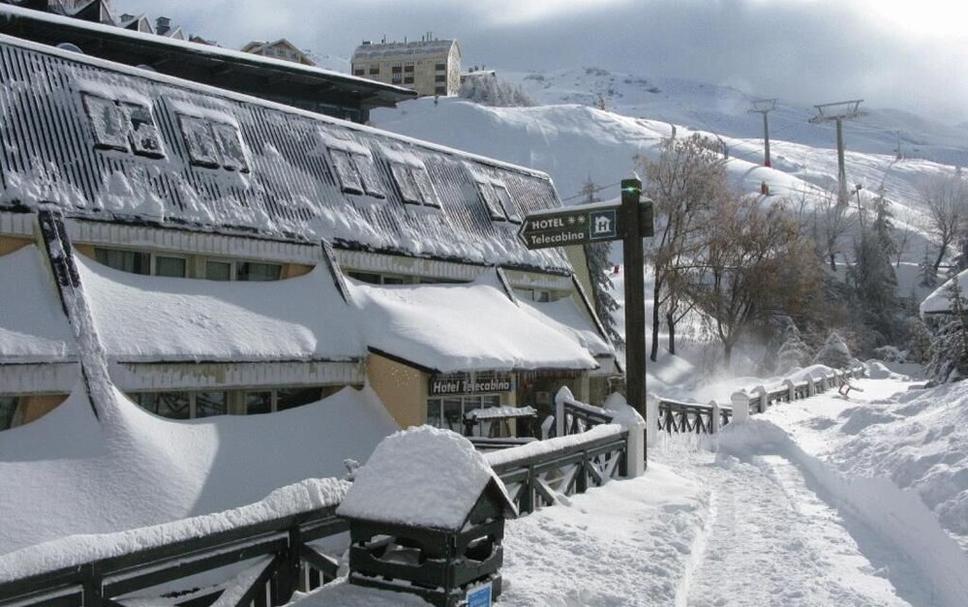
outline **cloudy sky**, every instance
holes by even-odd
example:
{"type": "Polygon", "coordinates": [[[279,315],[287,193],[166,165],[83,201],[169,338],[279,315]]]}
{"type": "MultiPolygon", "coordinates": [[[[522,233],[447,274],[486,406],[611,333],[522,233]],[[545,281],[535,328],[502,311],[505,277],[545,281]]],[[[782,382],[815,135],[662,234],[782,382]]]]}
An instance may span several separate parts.
{"type": "Polygon", "coordinates": [[[862,97],[873,107],[897,107],[949,122],[968,122],[968,3],[959,0],[359,0],[114,0],[120,11],[170,15],[187,30],[236,48],[251,39],[287,38],[318,53],[348,57],[362,39],[417,37],[431,30],[437,37],[459,37],[464,48],[465,62],[518,70],[539,70],[592,65],[649,76],[673,76],[735,86],[761,96],[778,96],[795,102],[812,103],[862,97]]]}

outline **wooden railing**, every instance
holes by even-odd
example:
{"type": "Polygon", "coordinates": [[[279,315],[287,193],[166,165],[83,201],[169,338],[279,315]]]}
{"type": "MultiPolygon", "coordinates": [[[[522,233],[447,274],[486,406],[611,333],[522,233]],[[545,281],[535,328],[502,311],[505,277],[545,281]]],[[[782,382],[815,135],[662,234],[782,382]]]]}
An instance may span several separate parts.
{"type": "Polygon", "coordinates": [[[335,516],[335,505],[187,540],[171,542],[113,557],[95,560],[0,583],[0,606],[42,605],[54,607],[121,607],[121,597],[165,585],[160,594],[175,604],[191,607],[208,605],[219,599],[227,606],[265,607],[282,605],[288,602],[296,590],[309,590],[336,578],[338,565],[336,559],[319,551],[312,542],[348,531],[347,523],[335,516]],[[187,578],[245,562],[244,570],[225,573],[232,578],[219,584],[195,586],[187,578]],[[185,581],[185,586],[171,585],[176,581],[185,581]]]}
{"type": "Polygon", "coordinates": [[[835,370],[815,374],[795,382],[787,378],[781,385],[768,388],[759,385],[748,392],[743,391],[732,394],[729,405],[691,403],[656,397],[650,407],[655,407],[655,422],[646,422],[660,431],[680,433],[712,434],[731,422],[751,414],[763,413],[778,403],[804,399],[837,387],[853,378],[864,376],[864,367],[858,366],[843,371],[835,370]]]}

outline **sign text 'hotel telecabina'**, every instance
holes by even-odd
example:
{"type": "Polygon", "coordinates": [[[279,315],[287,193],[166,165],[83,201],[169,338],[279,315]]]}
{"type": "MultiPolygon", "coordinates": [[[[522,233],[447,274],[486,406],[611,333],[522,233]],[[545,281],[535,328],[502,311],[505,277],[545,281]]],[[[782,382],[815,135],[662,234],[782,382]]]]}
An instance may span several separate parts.
{"type": "MultiPolygon", "coordinates": [[[[527,216],[519,231],[519,237],[529,249],[536,249],[585,244],[590,242],[619,240],[625,237],[620,210],[620,205],[612,203],[591,203],[550,211],[543,211],[527,216]]],[[[649,216],[642,218],[641,225],[651,225],[652,207],[650,203],[641,204],[641,214],[649,216]]]]}
{"type": "Polygon", "coordinates": [[[481,375],[473,379],[470,374],[459,374],[431,375],[429,379],[429,387],[428,391],[430,396],[478,394],[508,392],[512,390],[512,379],[510,374],[500,373],[490,373],[485,376],[481,375]]]}

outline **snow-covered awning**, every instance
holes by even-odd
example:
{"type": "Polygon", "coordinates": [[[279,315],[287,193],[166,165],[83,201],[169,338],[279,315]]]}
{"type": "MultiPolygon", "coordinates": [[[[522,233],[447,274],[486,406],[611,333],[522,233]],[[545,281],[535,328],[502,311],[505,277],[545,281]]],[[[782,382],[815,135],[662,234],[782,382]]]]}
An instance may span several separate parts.
{"type": "Polygon", "coordinates": [[[7,255],[0,256],[0,348],[0,363],[55,362],[73,360],[76,356],[76,345],[66,316],[63,310],[53,278],[45,266],[40,250],[35,245],[29,245],[7,255]]]}
{"type": "Polygon", "coordinates": [[[958,284],[963,296],[968,296],[968,269],[960,273],[954,278],[947,281],[924,299],[920,306],[920,315],[946,313],[950,312],[951,306],[951,302],[947,290],[950,286],[952,280],[957,280],[958,284]]]}
{"type": "Polygon", "coordinates": [[[371,348],[440,372],[487,370],[560,369],[592,369],[598,367],[594,357],[572,332],[563,330],[549,317],[544,317],[537,309],[513,303],[492,274],[487,274],[474,282],[466,284],[411,285],[377,286],[348,280],[353,302],[363,311],[362,333],[371,348]]]}
{"type": "Polygon", "coordinates": [[[570,297],[551,302],[537,302],[522,300],[521,304],[524,309],[534,314],[538,319],[548,323],[558,330],[571,335],[594,356],[606,356],[615,354],[613,348],[601,335],[594,322],[587,313],[583,313],[574,299],[570,297]]]}
{"type": "Polygon", "coordinates": [[[77,260],[83,286],[92,308],[96,327],[109,359],[122,362],[316,360],[344,361],[364,358],[365,351],[358,332],[353,310],[343,301],[327,268],[322,263],[305,276],[269,282],[225,282],[137,275],[115,270],[79,255],[77,260]]]}

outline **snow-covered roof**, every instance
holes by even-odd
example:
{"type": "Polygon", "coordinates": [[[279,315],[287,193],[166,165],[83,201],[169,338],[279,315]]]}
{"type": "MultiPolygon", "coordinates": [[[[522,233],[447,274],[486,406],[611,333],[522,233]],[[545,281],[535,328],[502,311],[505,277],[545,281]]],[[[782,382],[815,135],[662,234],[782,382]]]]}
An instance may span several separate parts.
{"type": "Polygon", "coordinates": [[[968,270],[960,272],[953,278],[948,280],[924,299],[920,305],[920,315],[946,313],[950,311],[951,307],[951,302],[947,290],[950,287],[952,280],[957,280],[959,288],[963,296],[968,297],[968,270]]]}
{"type": "Polygon", "coordinates": [[[416,59],[420,58],[447,55],[453,46],[458,44],[456,40],[445,39],[443,40],[421,40],[402,42],[375,43],[369,42],[362,44],[355,49],[353,56],[353,61],[366,60],[381,60],[393,57],[406,56],[416,59]]]}
{"type": "Polygon", "coordinates": [[[365,322],[361,328],[369,347],[440,372],[480,370],[513,370],[546,368],[589,369],[598,367],[594,358],[572,332],[563,330],[550,319],[530,308],[515,305],[502,288],[492,272],[472,283],[460,284],[375,286],[348,280],[352,300],[364,313],[365,322]]]}
{"type": "Polygon", "coordinates": [[[42,260],[42,254],[36,246],[29,245],[7,255],[0,256],[0,343],[0,363],[54,362],[76,358],[76,345],[66,315],[62,308],[54,280],[42,260]]]}
{"type": "Polygon", "coordinates": [[[398,432],[383,440],[377,447],[366,464],[357,471],[351,488],[336,513],[349,518],[450,530],[460,530],[484,491],[492,482],[502,496],[506,506],[513,511],[514,507],[507,495],[502,482],[493,472],[485,459],[467,439],[451,431],[423,425],[398,432]]]}
{"type": "Polygon", "coordinates": [[[26,74],[11,69],[12,61],[0,64],[0,84],[6,92],[0,131],[9,153],[0,157],[0,205],[35,205],[42,201],[58,202],[67,214],[95,219],[150,223],[314,242],[325,239],[340,246],[464,262],[498,264],[570,274],[571,266],[561,250],[528,251],[516,236],[517,224],[492,220],[479,194],[470,166],[504,182],[521,215],[560,204],[552,182],[542,173],[278,104],[1,35],[0,49],[18,58],[26,74]],[[385,197],[344,192],[322,134],[335,134],[373,152],[372,178],[385,197]],[[128,133],[115,134],[99,112],[110,111],[112,102],[144,106],[158,130],[150,132],[160,149],[137,153],[127,145],[128,133]],[[399,155],[413,158],[424,168],[441,209],[405,203],[390,162],[399,155]],[[212,150],[222,145],[205,134],[211,125],[218,125],[241,144],[237,155],[226,155],[224,164],[207,159],[204,141],[208,136],[212,150]],[[88,103],[92,95],[103,100],[95,112],[88,103]]]}
{"type": "Polygon", "coordinates": [[[530,312],[543,321],[549,323],[556,329],[571,335],[584,347],[595,356],[606,356],[614,354],[614,349],[601,335],[593,320],[579,309],[578,305],[572,297],[567,297],[551,302],[535,302],[522,299],[520,303],[524,309],[530,312]]]}
{"type": "Polygon", "coordinates": [[[79,254],[77,260],[83,286],[91,304],[98,334],[109,358],[126,362],[188,360],[210,361],[295,360],[340,360],[363,359],[365,353],[353,311],[342,299],[325,264],[320,264],[308,275],[271,282],[225,282],[137,275],[112,269],[79,254]]]}
{"type": "MultiPolygon", "coordinates": [[[[169,420],[151,414],[112,389],[111,410],[96,420],[84,389],[78,386],[67,401],[37,421],[2,432],[0,451],[0,554],[67,536],[118,532],[229,509],[258,501],[277,488],[309,478],[340,477],[346,474],[345,458],[365,461],[381,440],[399,429],[372,388],[346,389],[318,402],[268,415],[225,415],[186,421],[169,420]]],[[[54,549],[45,552],[52,565],[60,564],[71,555],[54,549]]],[[[284,509],[298,503],[281,496],[267,500],[284,509]]],[[[68,545],[83,546],[98,539],[68,538],[68,545]]],[[[6,562],[0,560],[0,579],[7,571],[6,562]]],[[[106,544],[91,549],[110,550],[106,544]]]]}

